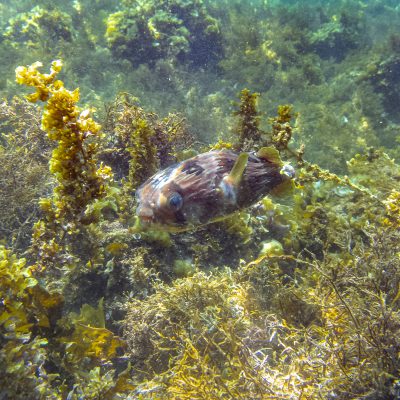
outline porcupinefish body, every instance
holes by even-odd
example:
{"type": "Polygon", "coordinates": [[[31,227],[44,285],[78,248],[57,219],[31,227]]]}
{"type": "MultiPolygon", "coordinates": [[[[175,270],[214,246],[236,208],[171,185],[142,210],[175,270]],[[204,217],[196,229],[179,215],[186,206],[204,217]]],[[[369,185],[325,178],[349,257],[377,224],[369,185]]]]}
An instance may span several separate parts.
{"type": "Polygon", "coordinates": [[[222,219],[241,209],[251,206],[258,201],[276,187],[294,176],[294,169],[289,165],[283,165],[276,150],[272,148],[262,148],[256,153],[239,153],[229,150],[216,150],[201,154],[177,164],[171,166],[157,173],[146,181],[137,191],[138,206],[136,212],[143,227],[173,231],[183,231],[222,219]]]}

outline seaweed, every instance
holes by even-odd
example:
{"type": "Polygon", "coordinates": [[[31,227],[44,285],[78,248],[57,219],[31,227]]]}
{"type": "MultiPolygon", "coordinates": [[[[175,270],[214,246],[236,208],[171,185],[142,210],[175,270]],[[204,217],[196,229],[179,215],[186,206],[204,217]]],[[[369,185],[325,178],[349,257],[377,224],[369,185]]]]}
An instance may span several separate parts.
{"type": "Polygon", "coordinates": [[[99,157],[112,167],[115,174],[115,178],[121,182],[121,192],[118,199],[118,209],[121,220],[132,222],[133,209],[135,205],[132,193],[148,178],[160,169],[175,163],[180,152],[190,147],[194,140],[188,129],[184,118],[178,114],[170,114],[163,118],[158,117],[155,113],[149,113],[137,104],[137,100],[125,92],[117,96],[114,102],[108,106],[104,124],[104,129],[107,139],[103,142],[99,157]]]}
{"type": "Polygon", "coordinates": [[[72,312],[67,316],[62,319],[58,322],[66,334],[72,331],[68,336],[63,336],[56,339],[65,347],[65,352],[62,363],[65,368],[74,370],[81,365],[86,368],[95,368],[99,365],[104,365],[110,363],[110,360],[117,356],[118,349],[124,346],[122,339],[116,336],[109,330],[105,328],[105,320],[103,306],[103,299],[100,299],[97,308],[95,308],[87,304],[83,305],[79,315],[72,312]]]}
{"type": "Polygon", "coordinates": [[[185,1],[175,0],[168,3],[158,0],[147,4],[139,4],[133,7],[130,1],[127,1],[122,9],[108,16],[106,36],[109,48],[116,57],[127,59],[134,65],[141,63],[146,63],[153,67],[157,60],[166,60],[178,63],[188,63],[194,68],[214,66],[222,54],[221,35],[218,21],[210,16],[201,1],[185,1]]]}
{"type": "Polygon", "coordinates": [[[50,140],[55,141],[58,146],[53,150],[50,162],[50,171],[54,176],[57,183],[52,197],[40,200],[40,206],[46,218],[36,223],[33,236],[34,245],[39,255],[37,270],[43,270],[49,265],[53,266],[61,261],[63,249],[68,245],[68,238],[75,238],[85,226],[93,222],[91,216],[86,213],[87,207],[96,199],[102,198],[106,193],[106,186],[111,177],[111,168],[101,165],[97,166],[95,157],[98,145],[90,139],[99,134],[100,126],[89,116],[90,109],[80,110],[76,104],[79,99],[79,90],[70,91],[65,88],[62,81],[55,80],[62,67],[61,61],[53,61],[50,74],[42,74],[37,70],[42,64],[36,63],[28,67],[17,67],[16,74],[18,83],[34,87],[35,93],[28,95],[27,99],[32,102],[42,101],[46,103],[42,119],[42,128],[47,134],[50,140]]]}
{"type": "Polygon", "coordinates": [[[237,125],[234,132],[237,137],[233,145],[218,143],[213,148],[228,147],[232,147],[238,151],[254,151],[258,150],[262,147],[271,146],[275,148],[280,152],[290,153],[288,147],[293,135],[293,119],[298,115],[293,112],[293,107],[290,105],[278,105],[277,116],[269,118],[270,130],[266,131],[260,128],[261,120],[261,115],[258,109],[257,105],[260,93],[252,93],[247,89],[243,89],[240,93],[240,102],[235,105],[239,108],[233,114],[237,119],[237,125]]]}
{"type": "Polygon", "coordinates": [[[222,273],[212,277],[200,272],[190,277],[175,281],[172,287],[159,284],[154,295],[143,301],[134,301],[130,304],[125,326],[128,344],[136,362],[133,366],[146,376],[154,379],[144,383],[135,390],[137,394],[154,391],[160,395],[178,396],[182,398],[212,398],[221,393],[240,396],[240,379],[235,385],[233,377],[239,377],[244,361],[238,358],[243,337],[248,328],[249,316],[245,307],[247,295],[241,286],[233,284],[232,278],[222,273]],[[229,388],[228,377],[233,379],[229,388]],[[158,311],[154,307],[157,303],[158,311]],[[224,376],[227,380],[224,384],[224,376]]]}
{"type": "Polygon", "coordinates": [[[114,102],[107,107],[107,112],[104,123],[104,129],[107,135],[102,156],[113,168],[118,179],[126,178],[134,189],[159,169],[174,163],[179,152],[190,147],[193,142],[193,138],[187,128],[184,117],[178,114],[170,114],[163,118],[158,117],[155,113],[147,112],[138,105],[138,99],[126,93],[120,93],[114,102]]]}
{"type": "Polygon", "coordinates": [[[19,14],[14,18],[10,19],[3,36],[4,40],[8,41],[14,47],[27,49],[26,47],[33,49],[41,48],[46,51],[50,51],[57,42],[59,49],[64,42],[72,42],[73,33],[72,20],[68,14],[56,9],[51,10],[45,9],[40,6],[36,6],[28,12],[19,14]]]}
{"type": "Polygon", "coordinates": [[[37,397],[44,396],[51,398],[56,398],[57,389],[53,390],[52,385],[57,378],[46,370],[45,364],[47,363],[49,355],[49,338],[54,330],[55,324],[63,304],[63,298],[57,293],[48,292],[34,276],[34,268],[27,265],[26,260],[18,257],[3,246],[0,246],[0,330],[1,334],[0,339],[1,346],[0,355],[1,364],[0,371],[2,393],[11,398],[29,397],[33,392],[37,397]]]}
{"type": "Polygon", "coordinates": [[[50,178],[48,171],[47,160],[51,150],[50,142],[46,137],[40,127],[40,118],[39,109],[21,98],[15,97],[9,101],[3,100],[1,104],[0,119],[0,156],[2,168],[2,173],[0,179],[0,239],[14,250],[24,250],[29,246],[34,222],[37,220],[39,214],[38,199],[47,193],[46,183],[50,178]]]}
{"type": "Polygon", "coordinates": [[[260,117],[257,108],[257,100],[260,94],[256,93],[252,93],[247,89],[243,89],[240,93],[240,102],[238,105],[238,110],[234,112],[234,115],[238,117],[238,121],[236,131],[238,138],[238,142],[235,149],[242,151],[247,151],[256,148],[260,141],[261,137],[261,132],[259,127],[260,121],[260,117]]]}
{"type": "MultiPolygon", "coordinates": [[[[137,398],[244,399],[287,398],[399,398],[399,250],[400,202],[398,157],[396,98],[398,37],[383,22],[388,17],[397,22],[399,14],[396,1],[350,2],[346,0],[305,6],[299,2],[250,2],[248,8],[238,1],[204,2],[187,1],[166,2],[74,3],[72,20],[52,6],[15,17],[14,5],[0,7],[10,19],[1,21],[6,33],[0,39],[0,51],[7,50],[8,64],[21,57],[21,40],[32,40],[32,57],[48,48],[67,55],[68,65],[83,66],[67,77],[80,80],[84,101],[99,105],[121,87],[142,94],[143,107],[133,96],[122,94],[104,108],[102,131],[87,112],[78,107],[78,91],[68,91],[58,79],[60,66],[56,61],[49,74],[39,73],[37,64],[17,70],[21,82],[30,84],[38,90],[28,99],[45,103],[41,128],[38,107],[16,98],[2,101],[0,116],[0,158],[4,170],[0,194],[0,240],[13,248],[0,247],[0,392],[8,398],[137,398]],[[290,160],[296,171],[295,186],[288,197],[276,192],[251,208],[223,222],[191,232],[174,235],[138,232],[134,215],[136,187],[157,170],[193,154],[196,141],[206,138],[201,148],[253,151],[265,146],[275,146],[284,162],[290,160]],[[233,118],[229,118],[228,99],[243,86],[233,118]],[[203,57],[207,41],[217,38],[209,58],[203,57]],[[108,50],[105,42],[101,20],[108,20],[108,50]],[[176,105],[187,110],[185,117],[171,112],[176,105]],[[264,119],[264,112],[277,109],[276,116],[264,119]],[[218,69],[220,76],[213,76],[208,66],[218,69]],[[54,18],[67,40],[58,34],[54,18]],[[97,70],[96,77],[81,72],[97,70]],[[33,244],[29,239],[34,222],[33,244]]],[[[0,88],[13,91],[5,72],[0,88]]]]}

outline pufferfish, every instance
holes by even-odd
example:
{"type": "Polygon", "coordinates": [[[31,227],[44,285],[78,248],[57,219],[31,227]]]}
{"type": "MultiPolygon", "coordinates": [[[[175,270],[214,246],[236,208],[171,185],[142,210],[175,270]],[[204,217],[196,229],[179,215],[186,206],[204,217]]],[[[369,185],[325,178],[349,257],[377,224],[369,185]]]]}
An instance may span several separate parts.
{"type": "Polygon", "coordinates": [[[237,211],[248,207],[256,203],[273,189],[294,177],[294,169],[288,164],[284,165],[280,159],[278,151],[273,148],[265,147],[256,152],[245,152],[239,153],[229,150],[215,150],[201,154],[171,166],[155,174],[140,186],[136,193],[138,204],[136,212],[142,228],[155,229],[177,232],[191,229],[223,219],[237,211]]]}

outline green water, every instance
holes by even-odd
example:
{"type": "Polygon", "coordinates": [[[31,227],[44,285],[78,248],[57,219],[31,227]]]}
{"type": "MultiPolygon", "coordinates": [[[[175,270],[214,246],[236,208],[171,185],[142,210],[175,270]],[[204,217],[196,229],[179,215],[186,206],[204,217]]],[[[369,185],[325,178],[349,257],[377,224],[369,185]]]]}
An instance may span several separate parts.
{"type": "MultiPolygon", "coordinates": [[[[0,307],[0,400],[7,399],[388,399],[399,399],[400,365],[399,255],[400,201],[400,5],[395,0],[279,1],[144,0],[24,1],[0,0],[0,307]],[[142,230],[136,215],[135,191],[148,177],[174,163],[210,150],[214,146],[248,152],[267,146],[277,148],[282,159],[297,171],[293,185],[222,221],[181,233],[142,230]],[[15,82],[15,69],[41,62],[40,73],[48,73],[54,60],[62,61],[62,71],[43,86],[41,100],[32,105],[23,97],[36,89],[15,82]],[[70,92],[57,100],[58,78],[70,92]],[[99,129],[79,124],[90,116],[100,125],[99,129]]],[[[198,207],[215,207],[215,203],[199,203],[198,207]]]]}
{"type": "Polygon", "coordinates": [[[111,1],[81,2],[2,2],[1,6],[2,38],[0,52],[2,56],[0,88],[2,95],[8,97],[20,91],[13,84],[15,67],[39,60],[45,64],[59,57],[65,62],[64,79],[82,90],[82,102],[96,106],[101,113],[103,103],[112,100],[118,92],[125,91],[137,96],[143,106],[162,115],[171,112],[183,112],[195,136],[207,143],[227,134],[227,127],[231,126],[231,104],[240,90],[246,87],[261,94],[260,112],[271,116],[277,104],[292,103],[299,114],[297,140],[308,145],[309,157],[337,171],[343,171],[346,160],[365,146],[386,146],[395,158],[396,125],[399,121],[398,77],[400,72],[396,55],[399,50],[399,12],[396,2],[373,1],[273,2],[169,2],[115,2],[111,1]]]}

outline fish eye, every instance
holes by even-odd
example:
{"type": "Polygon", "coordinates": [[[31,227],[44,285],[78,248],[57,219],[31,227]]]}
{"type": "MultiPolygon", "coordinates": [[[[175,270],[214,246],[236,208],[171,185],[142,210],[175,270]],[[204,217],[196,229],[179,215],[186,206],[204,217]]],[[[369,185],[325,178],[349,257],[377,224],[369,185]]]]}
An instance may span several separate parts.
{"type": "Polygon", "coordinates": [[[169,197],[168,202],[169,206],[175,211],[177,211],[182,208],[183,204],[183,199],[181,195],[179,193],[175,192],[169,197]]]}

